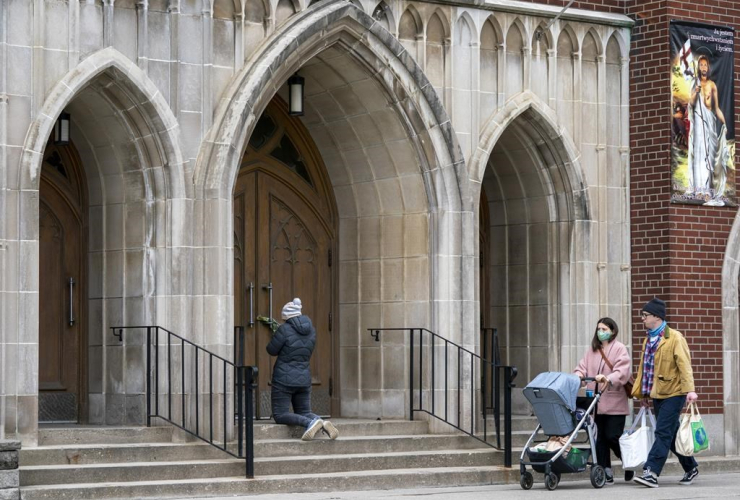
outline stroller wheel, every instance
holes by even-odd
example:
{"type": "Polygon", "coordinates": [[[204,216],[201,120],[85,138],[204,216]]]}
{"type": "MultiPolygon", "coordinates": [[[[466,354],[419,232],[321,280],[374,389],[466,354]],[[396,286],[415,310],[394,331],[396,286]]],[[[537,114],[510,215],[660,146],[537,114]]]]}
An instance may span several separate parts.
{"type": "Polygon", "coordinates": [[[559,481],[559,479],[557,475],[553,473],[550,473],[545,475],[544,480],[546,488],[551,491],[556,489],[558,485],[559,481]]]}
{"type": "Polygon", "coordinates": [[[520,481],[520,485],[524,490],[528,490],[532,488],[533,484],[533,476],[529,471],[525,471],[521,476],[520,481]]]}
{"type": "Polygon", "coordinates": [[[591,483],[594,488],[601,488],[605,485],[606,479],[605,471],[603,467],[599,465],[593,465],[591,468],[590,475],[591,483]]]}

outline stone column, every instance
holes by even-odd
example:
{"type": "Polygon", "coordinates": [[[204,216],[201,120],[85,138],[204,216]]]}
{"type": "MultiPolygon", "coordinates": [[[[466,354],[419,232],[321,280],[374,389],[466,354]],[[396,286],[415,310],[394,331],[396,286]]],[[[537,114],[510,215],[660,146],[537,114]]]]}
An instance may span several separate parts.
{"type": "Polygon", "coordinates": [[[211,83],[212,79],[213,55],[213,14],[212,10],[208,8],[203,8],[201,17],[203,29],[202,34],[202,86],[201,90],[202,94],[201,137],[205,136],[211,126],[213,117],[213,105],[214,97],[212,94],[212,87],[211,83]]]}
{"type": "Polygon", "coordinates": [[[137,64],[146,74],[148,71],[148,54],[149,50],[148,37],[148,10],[149,4],[148,0],[141,0],[136,3],[137,21],[137,43],[138,59],[137,64]]]}
{"type": "Polygon", "coordinates": [[[80,11],[79,0],[70,0],[68,5],[69,9],[68,20],[69,18],[68,51],[68,68],[72,68],[76,67],[79,61],[80,21],[80,11]]]}
{"type": "Polygon", "coordinates": [[[574,65],[574,72],[573,99],[574,103],[573,116],[573,139],[580,151],[583,147],[582,140],[583,142],[582,129],[582,100],[583,96],[582,91],[582,55],[580,51],[577,51],[572,53],[572,58],[574,65]]]}
{"type": "Polygon", "coordinates": [[[114,40],[113,31],[114,23],[113,25],[114,5],[115,0],[103,0],[103,43],[105,48],[112,45],[114,40]]]}
{"type": "Polygon", "coordinates": [[[550,107],[555,111],[557,104],[557,49],[547,49],[548,81],[548,102],[550,107]]]}
{"type": "MultiPolygon", "coordinates": [[[[6,392],[7,376],[5,375],[8,365],[6,361],[6,349],[7,327],[4,319],[5,313],[5,269],[7,240],[6,229],[6,217],[0,217],[0,298],[4,299],[0,301],[0,440],[5,437],[6,392]]],[[[8,113],[7,78],[7,64],[0,64],[0,213],[7,214],[6,202],[7,194],[7,117],[8,113]]],[[[7,61],[7,2],[0,2],[0,60],[7,61]]]]}
{"type": "Polygon", "coordinates": [[[171,0],[168,5],[167,9],[170,19],[170,82],[169,103],[170,107],[178,118],[178,123],[180,118],[179,95],[179,38],[180,4],[179,0],[171,0]]]}
{"type": "MultiPolygon", "coordinates": [[[[609,263],[608,253],[609,237],[608,190],[609,186],[608,175],[607,140],[606,133],[607,100],[606,93],[606,59],[603,53],[597,56],[597,137],[596,141],[597,173],[598,213],[597,217],[598,223],[598,295],[597,303],[599,308],[599,316],[608,315],[609,303],[610,299],[607,292],[609,288],[609,263]]],[[[585,85],[591,85],[593,82],[585,82],[585,85]]],[[[584,120],[582,115],[580,121],[584,120]]]]}
{"type": "Polygon", "coordinates": [[[21,447],[20,441],[0,440],[0,500],[20,500],[19,479],[19,451],[21,447]]]}
{"type": "Polygon", "coordinates": [[[498,58],[497,56],[497,79],[498,101],[497,109],[503,107],[506,97],[506,85],[505,72],[507,55],[506,57],[506,46],[504,42],[497,45],[498,58]]]}
{"type": "Polygon", "coordinates": [[[245,58],[245,39],[244,41],[245,33],[244,27],[245,21],[245,15],[242,8],[242,11],[234,15],[234,38],[235,42],[234,53],[234,74],[238,72],[239,68],[243,67],[245,58]]]}

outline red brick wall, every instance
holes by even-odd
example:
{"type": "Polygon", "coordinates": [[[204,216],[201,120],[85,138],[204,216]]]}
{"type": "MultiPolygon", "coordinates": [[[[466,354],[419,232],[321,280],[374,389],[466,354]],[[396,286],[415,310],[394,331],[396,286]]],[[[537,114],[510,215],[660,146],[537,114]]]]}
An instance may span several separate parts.
{"type": "MultiPolygon", "coordinates": [[[[706,413],[723,413],[722,323],[722,267],[727,241],[738,208],[708,207],[670,204],[670,102],[669,75],[670,55],[668,27],[671,19],[697,21],[731,26],[740,32],[740,2],[724,0],[706,0],[701,3],[671,0],[656,1],[630,0],[625,13],[636,20],[631,50],[630,78],[631,164],[632,280],[633,319],[633,342],[636,346],[643,338],[644,328],[637,317],[642,305],[656,295],[667,301],[669,323],[684,333],[691,349],[697,389],[701,406],[706,413]]],[[[737,50],[740,39],[736,34],[735,90],[736,102],[740,99],[740,54],[737,50]]],[[[740,132],[740,113],[736,113],[736,129],[740,132]]]]}

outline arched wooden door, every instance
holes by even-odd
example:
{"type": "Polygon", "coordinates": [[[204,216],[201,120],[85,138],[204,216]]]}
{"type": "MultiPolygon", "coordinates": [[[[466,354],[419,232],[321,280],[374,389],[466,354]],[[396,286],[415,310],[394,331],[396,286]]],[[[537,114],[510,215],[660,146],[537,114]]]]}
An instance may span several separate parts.
{"type": "Polygon", "coordinates": [[[337,409],[333,386],[335,363],[335,280],[332,263],[335,240],[335,208],[321,159],[307,132],[298,120],[287,115],[284,103],[275,98],[256,125],[242,162],[234,193],[234,269],[235,325],[244,325],[247,336],[245,362],[259,367],[257,416],[264,419],[271,416],[269,384],[274,360],[264,350],[273,333],[268,326],[256,320],[258,316],[271,317],[281,322],[282,305],[296,297],[301,297],[304,313],[311,318],[317,332],[317,345],[311,360],[313,412],[327,416],[337,409]]]}
{"type": "Polygon", "coordinates": [[[56,146],[49,142],[45,150],[41,176],[39,202],[39,422],[79,422],[86,401],[85,380],[82,368],[85,348],[86,302],[86,189],[79,158],[73,145],[56,146]]]}

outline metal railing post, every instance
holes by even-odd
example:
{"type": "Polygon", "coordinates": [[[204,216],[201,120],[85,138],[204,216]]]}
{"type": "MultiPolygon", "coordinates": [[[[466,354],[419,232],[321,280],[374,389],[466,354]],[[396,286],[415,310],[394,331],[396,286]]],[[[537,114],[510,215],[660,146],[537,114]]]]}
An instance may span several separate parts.
{"type": "MultiPolygon", "coordinates": [[[[410,391],[409,405],[410,409],[409,418],[412,422],[414,419],[414,406],[413,402],[414,398],[414,329],[410,329],[410,351],[409,374],[409,393],[410,391]]],[[[421,399],[421,393],[420,396],[421,399]]]]}
{"type": "Polygon", "coordinates": [[[147,377],[146,388],[147,398],[146,402],[147,422],[147,427],[151,427],[151,358],[151,327],[147,327],[146,348],[147,351],[146,356],[146,371],[147,377]]]}
{"type": "Polygon", "coordinates": [[[509,366],[505,366],[505,399],[504,404],[505,420],[504,424],[505,440],[505,450],[504,465],[507,467],[511,467],[512,463],[512,417],[511,398],[512,388],[515,386],[513,380],[516,376],[516,368],[509,366]]]}
{"type": "Polygon", "coordinates": [[[246,456],[246,477],[250,479],[254,478],[254,431],[253,427],[254,415],[254,394],[255,382],[258,371],[257,367],[246,367],[246,448],[245,452],[246,456]]]}
{"type": "Polygon", "coordinates": [[[238,452],[239,456],[242,456],[243,450],[244,419],[243,404],[243,392],[242,388],[244,371],[244,366],[236,366],[237,388],[237,396],[236,400],[237,408],[236,414],[237,422],[237,426],[238,452]]]}

